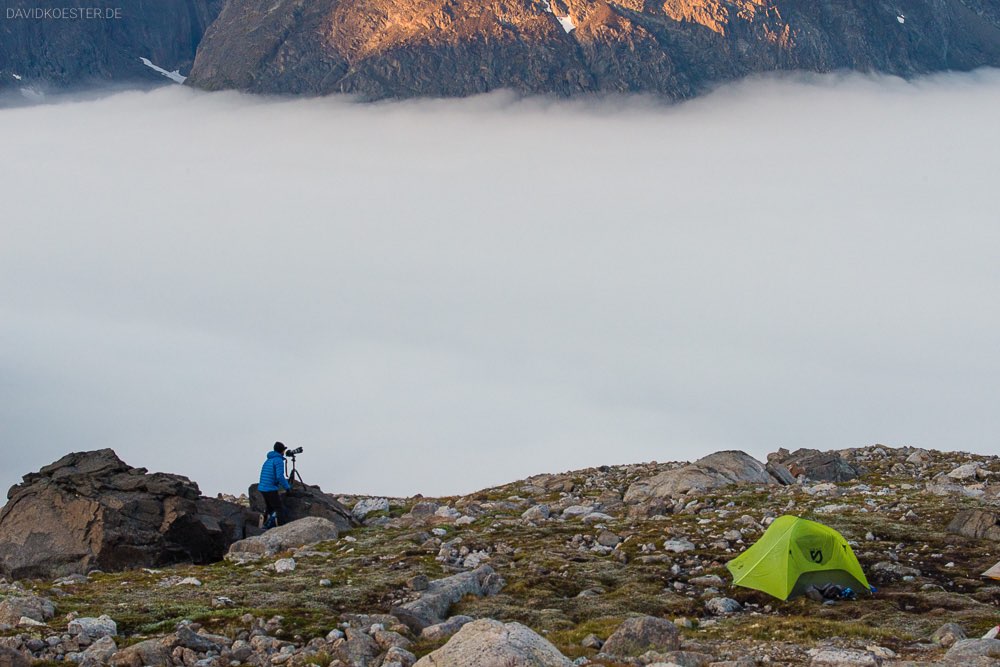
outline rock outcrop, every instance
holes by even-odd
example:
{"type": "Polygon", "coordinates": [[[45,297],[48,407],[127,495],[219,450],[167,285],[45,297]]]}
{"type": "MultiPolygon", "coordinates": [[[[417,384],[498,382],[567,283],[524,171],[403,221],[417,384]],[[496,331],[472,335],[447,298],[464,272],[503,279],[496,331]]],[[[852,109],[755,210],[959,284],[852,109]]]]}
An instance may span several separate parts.
{"type": "Polygon", "coordinates": [[[665,471],[649,479],[635,482],[628,489],[624,497],[626,503],[635,504],[654,499],[674,498],[692,491],[704,491],[732,484],[746,483],[753,484],[772,484],[776,481],[767,471],[762,463],[742,451],[723,451],[711,454],[683,467],[665,471]]]}
{"type": "MultiPolygon", "coordinates": [[[[351,511],[333,497],[323,492],[319,486],[306,485],[296,482],[290,491],[284,493],[283,498],[288,522],[308,517],[317,517],[326,519],[332,522],[340,532],[345,532],[360,525],[360,520],[353,515],[351,511]]],[[[249,487],[248,493],[251,509],[264,514],[266,506],[262,495],[255,484],[249,487]]]]}
{"type": "Polygon", "coordinates": [[[109,570],[183,562],[203,563],[221,560],[230,544],[246,536],[246,527],[253,517],[240,505],[201,496],[197,485],[183,476],[161,473],[148,473],[145,469],[129,467],[110,449],[70,454],[24,478],[22,483],[9,489],[8,502],[0,512],[0,573],[16,578],[49,577],[85,572],[94,568],[109,570]]]}
{"type": "Polygon", "coordinates": [[[593,92],[649,92],[675,99],[689,98],[721,82],[756,73],[786,70],[883,72],[904,76],[950,69],[966,70],[1000,63],[1000,11],[995,4],[977,2],[975,11],[963,0],[913,0],[901,6],[857,0],[834,3],[804,3],[791,0],[751,0],[735,3],[718,0],[670,0],[654,3],[581,0],[501,0],[486,2],[459,0],[317,0],[307,3],[274,3],[269,0],[230,0],[206,33],[188,82],[205,89],[234,88],[253,92],[304,94],[352,93],[367,98],[470,95],[506,87],[520,92],[565,95],[593,92]]]}
{"type": "Polygon", "coordinates": [[[518,623],[504,623],[490,619],[482,619],[466,625],[443,646],[417,661],[415,667],[468,667],[474,665],[478,667],[570,667],[574,664],[559,652],[550,642],[530,629],[518,623]]]}

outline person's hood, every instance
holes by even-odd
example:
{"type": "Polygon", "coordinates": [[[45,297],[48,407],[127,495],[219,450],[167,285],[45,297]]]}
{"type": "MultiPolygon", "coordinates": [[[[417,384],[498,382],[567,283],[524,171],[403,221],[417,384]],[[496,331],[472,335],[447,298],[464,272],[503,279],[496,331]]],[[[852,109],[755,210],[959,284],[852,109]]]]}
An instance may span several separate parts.
{"type": "Polygon", "coordinates": [[[281,453],[271,450],[273,451],[268,452],[267,457],[269,459],[279,458],[283,458],[283,455],[281,453]]]}

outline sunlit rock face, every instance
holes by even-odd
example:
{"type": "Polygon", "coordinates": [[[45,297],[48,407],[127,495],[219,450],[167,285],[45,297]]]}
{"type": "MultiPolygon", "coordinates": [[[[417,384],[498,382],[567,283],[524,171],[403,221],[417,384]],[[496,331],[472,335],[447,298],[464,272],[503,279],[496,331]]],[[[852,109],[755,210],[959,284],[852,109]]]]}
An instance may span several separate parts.
{"type": "Polygon", "coordinates": [[[495,0],[489,2],[448,0],[229,0],[200,46],[189,83],[207,89],[235,88],[249,91],[318,94],[345,92],[367,97],[462,96],[506,87],[527,93],[650,92],[677,99],[693,96],[717,83],[754,73],[781,70],[829,71],[847,69],[904,75],[1000,64],[1000,8],[995,1],[973,9],[958,0],[934,3],[923,0],[897,6],[856,0],[834,4],[763,0],[683,0],[606,2],[602,0],[495,0]]]}

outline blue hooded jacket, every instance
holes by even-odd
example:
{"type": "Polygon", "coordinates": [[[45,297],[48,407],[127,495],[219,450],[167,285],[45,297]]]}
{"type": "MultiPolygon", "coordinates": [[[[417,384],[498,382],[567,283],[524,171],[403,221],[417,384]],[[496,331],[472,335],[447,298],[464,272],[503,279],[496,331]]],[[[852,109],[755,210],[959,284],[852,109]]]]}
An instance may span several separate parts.
{"type": "Polygon", "coordinates": [[[275,491],[279,490],[279,487],[289,490],[291,486],[284,476],[284,458],[278,451],[271,451],[267,453],[267,458],[262,467],[258,489],[260,492],[275,491]]]}

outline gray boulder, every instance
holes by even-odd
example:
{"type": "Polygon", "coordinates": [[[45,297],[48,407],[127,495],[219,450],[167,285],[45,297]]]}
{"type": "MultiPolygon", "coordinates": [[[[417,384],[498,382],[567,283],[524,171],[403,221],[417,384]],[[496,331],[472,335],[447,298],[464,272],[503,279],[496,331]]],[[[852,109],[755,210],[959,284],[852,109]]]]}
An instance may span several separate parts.
{"type": "Polygon", "coordinates": [[[463,627],[474,620],[472,617],[461,615],[456,615],[443,622],[423,628],[420,634],[421,638],[431,641],[436,641],[447,638],[455,634],[463,627]]]}
{"type": "Polygon", "coordinates": [[[857,478],[861,471],[849,463],[836,451],[821,452],[820,450],[802,448],[790,453],[783,449],[768,455],[768,462],[773,465],[783,465],[794,478],[801,475],[811,480],[836,482],[847,481],[857,478]]]}
{"type": "Polygon", "coordinates": [[[180,562],[206,563],[220,560],[231,543],[244,537],[253,515],[237,504],[201,496],[198,486],[183,476],[161,473],[148,474],[145,469],[129,467],[110,449],[70,454],[36,472],[25,475],[21,484],[13,486],[8,493],[9,502],[0,511],[0,573],[12,578],[53,578],[98,568],[106,571],[140,567],[153,567],[180,562]]]}
{"type": "Polygon", "coordinates": [[[606,640],[601,649],[602,653],[615,658],[637,657],[648,651],[677,651],[680,646],[679,630],[674,623],[665,619],[649,616],[627,618],[612,635],[606,640]]]}
{"type": "Polygon", "coordinates": [[[92,643],[81,653],[80,667],[95,667],[108,664],[111,657],[117,650],[117,646],[114,640],[111,636],[103,636],[92,643]]]}
{"type": "Polygon", "coordinates": [[[431,581],[418,599],[393,608],[391,613],[414,632],[419,634],[425,627],[440,624],[447,618],[450,607],[467,595],[484,596],[494,595],[502,589],[505,581],[488,565],[483,565],[472,571],[460,573],[443,579],[431,581]]]}
{"type": "Polygon", "coordinates": [[[625,503],[636,504],[652,500],[679,496],[692,491],[704,491],[732,484],[748,483],[753,484],[774,484],[774,480],[763,464],[742,451],[723,451],[712,454],[680,468],[663,472],[649,479],[637,481],[630,486],[624,497],[625,503]]]}
{"type": "Polygon", "coordinates": [[[68,627],[69,634],[74,635],[85,635],[91,639],[96,639],[106,637],[112,637],[117,635],[117,625],[115,621],[105,614],[97,618],[89,617],[79,617],[69,622],[68,627]]]}
{"type": "Polygon", "coordinates": [[[306,517],[269,530],[261,535],[250,537],[232,544],[225,559],[240,561],[271,557],[280,552],[310,544],[337,539],[339,535],[338,529],[335,523],[327,519],[319,517],[306,517]]]}
{"type": "Polygon", "coordinates": [[[368,514],[375,512],[388,511],[390,508],[389,502],[387,498],[364,498],[357,502],[351,510],[352,516],[358,521],[363,521],[368,514]]]}
{"type": "Polygon", "coordinates": [[[1000,542],[1000,516],[984,510],[973,509],[959,512],[948,525],[947,530],[952,533],[975,539],[986,539],[1000,542]]]}
{"type": "Polygon", "coordinates": [[[932,641],[946,648],[953,645],[958,641],[968,638],[965,632],[961,626],[955,623],[946,623],[936,630],[932,637],[932,641]]]}
{"type": "Polygon", "coordinates": [[[31,667],[31,661],[20,652],[12,648],[4,646],[0,646],[0,667],[31,667]]]}
{"type": "Polygon", "coordinates": [[[443,646],[417,661],[415,667],[570,667],[574,664],[559,652],[550,642],[528,628],[518,623],[503,623],[490,619],[483,619],[467,624],[443,646]]]}
{"type": "Polygon", "coordinates": [[[14,596],[0,601],[0,624],[15,626],[19,624],[21,618],[25,617],[38,622],[44,622],[54,617],[55,611],[53,603],[45,598],[34,596],[14,596]]]}
{"type": "Polygon", "coordinates": [[[995,667],[1000,664],[1000,639],[964,639],[956,642],[947,652],[942,661],[949,665],[960,665],[964,667],[995,667]]]}
{"type": "Polygon", "coordinates": [[[160,639],[149,639],[137,643],[120,650],[113,654],[107,663],[112,667],[172,667],[171,648],[160,639]]]}
{"type": "Polygon", "coordinates": [[[708,612],[715,615],[727,615],[742,611],[742,605],[736,600],[726,597],[718,597],[710,600],[705,603],[705,607],[708,612]]]}

